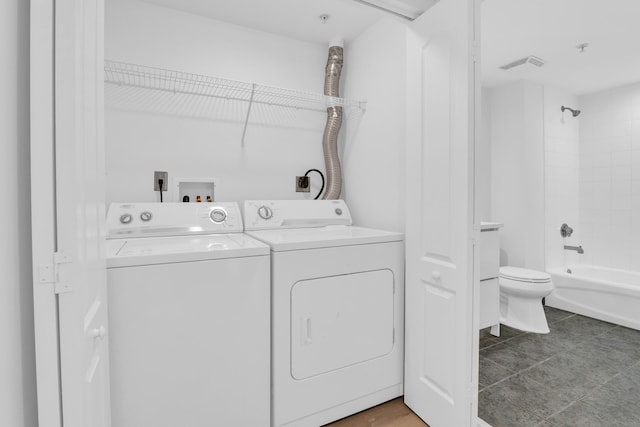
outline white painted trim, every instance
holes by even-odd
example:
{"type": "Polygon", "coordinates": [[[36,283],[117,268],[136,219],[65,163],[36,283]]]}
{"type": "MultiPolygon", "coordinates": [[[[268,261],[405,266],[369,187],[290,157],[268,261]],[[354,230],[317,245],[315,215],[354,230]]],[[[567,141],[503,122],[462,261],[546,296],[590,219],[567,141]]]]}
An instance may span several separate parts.
{"type": "Polygon", "coordinates": [[[481,136],[482,118],[481,54],[481,0],[470,0],[471,13],[470,17],[472,56],[470,75],[471,98],[470,102],[473,103],[473,114],[470,118],[470,136],[472,140],[469,152],[469,189],[470,204],[472,208],[472,229],[469,234],[473,237],[472,254],[472,308],[473,312],[471,334],[471,352],[472,368],[471,395],[472,415],[482,422],[478,416],[479,410],[478,396],[479,382],[479,336],[480,314],[480,223],[476,176],[477,172],[477,154],[476,150],[481,136]]]}
{"type": "Polygon", "coordinates": [[[53,255],[56,246],[55,233],[55,180],[54,157],[54,108],[53,104],[54,88],[53,75],[54,53],[53,39],[54,5],[53,0],[31,0],[30,17],[30,45],[31,171],[32,247],[34,297],[34,317],[38,411],[39,427],[62,427],[61,412],[57,302],[53,282],[40,283],[40,266],[53,266],[53,255]]]}

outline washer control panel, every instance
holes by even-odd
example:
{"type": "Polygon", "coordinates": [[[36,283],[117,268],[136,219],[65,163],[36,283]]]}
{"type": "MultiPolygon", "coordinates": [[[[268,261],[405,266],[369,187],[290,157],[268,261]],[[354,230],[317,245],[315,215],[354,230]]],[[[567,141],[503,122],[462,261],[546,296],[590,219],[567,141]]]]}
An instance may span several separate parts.
{"type": "Polygon", "coordinates": [[[244,205],[244,215],[245,231],[285,228],[297,228],[320,227],[332,225],[352,225],[351,215],[343,200],[247,200],[244,205]]]}
{"type": "Polygon", "coordinates": [[[238,204],[234,202],[216,203],[203,204],[193,203],[111,203],[107,215],[107,238],[166,236],[243,232],[242,218],[238,204]]]}

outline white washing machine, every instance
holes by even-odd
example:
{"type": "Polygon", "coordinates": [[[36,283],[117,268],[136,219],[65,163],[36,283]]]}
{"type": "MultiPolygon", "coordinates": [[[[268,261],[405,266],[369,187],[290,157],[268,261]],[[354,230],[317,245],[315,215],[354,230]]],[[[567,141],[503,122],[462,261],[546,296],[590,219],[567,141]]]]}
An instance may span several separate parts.
{"type": "Polygon", "coordinates": [[[117,203],[110,206],[107,218],[108,235],[107,248],[112,423],[114,427],[151,427],[270,426],[270,314],[269,247],[244,234],[240,211],[236,203],[117,203]]]}
{"type": "Polygon", "coordinates": [[[404,259],[403,234],[355,227],[346,204],[340,200],[298,200],[294,201],[245,201],[245,233],[271,245],[272,339],[272,426],[319,426],[402,395],[403,389],[404,259]]]}

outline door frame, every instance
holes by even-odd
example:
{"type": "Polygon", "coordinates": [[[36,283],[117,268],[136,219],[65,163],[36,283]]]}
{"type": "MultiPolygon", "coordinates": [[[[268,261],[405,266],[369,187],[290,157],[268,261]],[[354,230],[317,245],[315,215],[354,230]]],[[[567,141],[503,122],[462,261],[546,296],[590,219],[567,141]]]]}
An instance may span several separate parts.
{"type": "MultiPolygon", "coordinates": [[[[46,427],[110,425],[110,417],[97,410],[108,406],[108,381],[105,404],[97,408],[86,408],[85,384],[92,384],[96,367],[91,372],[78,362],[80,356],[75,353],[76,344],[107,349],[105,335],[101,328],[95,329],[83,310],[87,309],[78,297],[93,285],[94,270],[106,278],[106,268],[87,267],[87,261],[104,261],[104,251],[75,254],[79,240],[88,236],[95,241],[100,239],[100,228],[104,223],[104,214],[97,215],[97,225],[78,223],[74,206],[69,205],[71,189],[76,189],[85,176],[96,176],[103,181],[105,176],[99,172],[78,176],[64,169],[77,165],[59,164],[60,148],[67,156],[74,147],[86,147],[93,159],[100,159],[99,144],[86,145],[92,129],[102,132],[101,123],[86,120],[102,110],[93,111],[89,100],[93,97],[101,105],[101,93],[91,90],[91,73],[102,80],[102,61],[93,57],[93,62],[84,60],[84,51],[92,49],[91,42],[98,47],[97,58],[102,58],[101,40],[104,30],[101,24],[104,15],[102,0],[97,0],[89,6],[84,0],[31,0],[30,17],[30,57],[31,201],[33,293],[37,396],[39,427],[46,427]],[[75,324],[81,325],[84,316],[84,331],[74,327],[63,342],[61,320],[70,319],[75,324]],[[55,71],[61,64],[73,69],[81,69],[80,81],[55,71]],[[61,111],[76,121],[56,123],[61,111]],[[61,293],[66,298],[68,310],[61,311],[61,293]],[[62,375],[64,365],[74,367],[72,374],[62,375]],[[55,144],[61,129],[65,130],[61,146],[55,144]],[[65,97],[56,98],[56,89],[60,84],[65,97]],[[67,254],[61,254],[60,244],[67,244],[67,254]],[[60,188],[65,189],[66,198],[61,199],[60,188]],[[70,350],[64,357],[63,343],[70,350]],[[66,214],[60,214],[60,208],[66,208],[66,214]]],[[[72,162],[85,165],[86,158],[72,158],[72,162]]],[[[102,356],[103,364],[108,370],[108,356],[102,356]]],[[[79,220],[87,218],[86,212],[79,220]]]]}
{"type": "Polygon", "coordinates": [[[54,254],[57,249],[56,238],[55,163],[55,130],[54,83],[55,51],[54,0],[31,0],[30,15],[30,63],[31,177],[33,293],[34,301],[34,323],[36,362],[37,400],[39,427],[61,427],[62,423],[58,317],[57,297],[54,284],[55,279],[54,254]]]}

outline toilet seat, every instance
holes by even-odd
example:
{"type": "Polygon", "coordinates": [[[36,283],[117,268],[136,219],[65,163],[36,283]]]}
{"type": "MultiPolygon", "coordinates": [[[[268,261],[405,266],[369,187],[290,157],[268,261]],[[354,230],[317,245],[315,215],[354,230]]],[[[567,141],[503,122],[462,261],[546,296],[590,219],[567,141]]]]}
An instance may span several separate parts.
{"type": "Polygon", "coordinates": [[[499,285],[502,291],[511,295],[526,297],[537,297],[541,298],[549,294],[554,288],[551,280],[544,282],[533,282],[521,280],[515,280],[511,278],[501,276],[499,279],[499,285]]]}
{"type": "Polygon", "coordinates": [[[528,283],[551,283],[551,277],[548,273],[523,268],[508,266],[504,266],[499,269],[501,279],[502,278],[508,279],[510,280],[528,283]]]}

